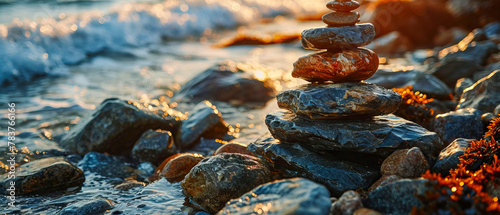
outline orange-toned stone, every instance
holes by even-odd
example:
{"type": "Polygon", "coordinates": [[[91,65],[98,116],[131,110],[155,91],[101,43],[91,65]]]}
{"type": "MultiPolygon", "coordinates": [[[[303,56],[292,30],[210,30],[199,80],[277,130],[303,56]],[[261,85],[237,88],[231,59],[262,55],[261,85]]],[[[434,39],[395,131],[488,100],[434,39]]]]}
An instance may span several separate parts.
{"type": "Polygon", "coordinates": [[[158,167],[155,172],[152,176],[147,179],[152,182],[164,177],[171,183],[182,181],[185,175],[199,162],[205,158],[201,155],[196,153],[181,153],[171,156],[163,161],[158,167]]]}
{"type": "Polygon", "coordinates": [[[217,155],[223,153],[235,153],[240,154],[253,155],[247,148],[247,147],[241,144],[237,143],[228,143],[218,148],[214,153],[214,155],[217,155]]]}
{"type": "Polygon", "coordinates": [[[358,12],[353,11],[351,12],[333,12],[325,14],[322,18],[323,22],[329,26],[330,27],[346,26],[350,26],[354,25],[358,22],[360,15],[358,12]]]}
{"type": "Polygon", "coordinates": [[[379,60],[377,54],[368,49],[362,48],[354,48],[350,49],[344,49],[336,51],[328,51],[316,53],[299,58],[299,60],[294,63],[294,68],[291,75],[296,78],[300,78],[312,82],[327,82],[329,81],[338,83],[345,82],[355,82],[365,80],[371,77],[376,71],[379,64],[379,60]]]}
{"type": "Polygon", "coordinates": [[[336,1],[331,1],[327,3],[327,8],[331,9],[332,10],[343,12],[348,12],[356,9],[359,8],[360,4],[359,2],[352,0],[334,0],[336,1]]]}

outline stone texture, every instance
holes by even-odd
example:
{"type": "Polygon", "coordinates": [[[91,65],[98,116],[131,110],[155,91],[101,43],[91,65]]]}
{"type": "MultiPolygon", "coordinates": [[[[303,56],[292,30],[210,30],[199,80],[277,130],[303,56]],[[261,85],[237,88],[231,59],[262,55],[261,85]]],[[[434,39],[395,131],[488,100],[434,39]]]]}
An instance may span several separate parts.
{"type": "Polygon", "coordinates": [[[165,160],[166,162],[164,166],[160,171],[159,176],[161,177],[165,177],[169,182],[173,183],[182,181],[189,172],[195,166],[205,158],[197,154],[183,153],[172,157],[165,160]]]}
{"type": "Polygon", "coordinates": [[[266,123],[274,137],[284,142],[295,143],[299,143],[319,151],[335,151],[354,152],[375,155],[385,157],[398,149],[402,149],[415,147],[419,147],[428,158],[435,158],[444,146],[436,133],[428,131],[417,124],[392,115],[374,117],[373,119],[362,119],[318,121],[313,121],[296,117],[293,113],[280,111],[267,115],[266,119],[266,123]]]}
{"type": "Polygon", "coordinates": [[[471,108],[461,109],[444,114],[440,114],[436,116],[434,126],[435,130],[439,135],[445,143],[450,143],[458,138],[480,139],[484,133],[483,125],[481,119],[481,112],[475,109],[471,108]]]}
{"type": "Polygon", "coordinates": [[[497,106],[500,102],[500,70],[496,70],[488,76],[480,80],[470,87],[465,90],[459,103],[456,109],[473,108],[477,109],[483,112],[492,112],[497,106]]]}
{"type": "Polygon", "coordinates": [[[238,143],[227,143],[220,147],[215,151],[214,155],[216,155],[224,153],[236,153],[240,154],[253,155],[247,148],[246,146],[238,143]]]}
{"type": "Polygon", "coordinates": [[[228,102],[240,104],[255,103],[264,103],[271,99],[274,95],[274,89],[271,80],[260,80],[255,77],[255,73],[258,69],[253,70],[251,67],[230,61],[225,61],[227,62],[220,63],[206,70],[195,77],[191,80],[184,84],[182,88],[176,93],[174,99],[184,101],[199,101],[206,100],[228,102]]]}
{"type": "Polygon", "coordinates": [[[151,129],[144,133],[133,147],[132,152],[133,156],[141,161],[151,162],[156,165],[160,164],[164,159],[172,155],[176,154],[177,148],[174,143],[172,134],[168,131],[160,130],[155,131],[151,129]]]}
{"type": "Polygon", "coordinates": [[[229,126],[222,118],[221,114],[214,105],[207,101],[203,101],[196,106],[189,116],[189,118],[183,122],[175,141],[178,146],[183,149],[187,149],[195,146],[199,141],[201,137],[211,139],[220,138],[227,134],[229,130],[229,126]]]}
{"type": "Polygon", "coordinates": [[[294,68],[291,75],[296,78],[301,78],[310,82],[324,82],[328,81],[337,82],[355,82],[365,80],[371,77],[377,70],[379,63],[378,56],[371,50],[360,48],[349,48],[351,49],[346,49],[316,53],[299,58],[294,64],[294,68]]]}
{"type": "Polygon", "coordinates": [[[356,158],[355,160],[360,161],[368,156],[353,156],[352,154],[340,153],[343,155],[325,154],[321,154],[310,150],[298,144],[292,144],[280,143],[272,137],[266,136],[249,145],[248,149],[257,156],[267,160],[273,170],[285,178],[300,177],[309,179],[326,186],[334,196],[338,197],[344,192],[348,190],[367,189],[379,176],[379,166],[373,165],[374,162],[369,161],[369,165],[364,165],[352,162],[342,158],[341,156],[356,158]]]}
{"type": "Polygon", "coordinates": [[[467,37],[459,43],[453,46],[444,49],[439,52],[438,57],[443,61],[448,61],[454,59],[468,59],[476,64],[481,66],[485,64],[487,59],[491,54],[496,53],[498,49],[496,44],[490,41],[486,41],[480,42],[472,41],[472,39],[467,40],[466,41],[467,37]]]}
{"type": "Polygon", "coordinates": [[[382,175],[395,175],[399,176],[403,178],[416,178],[420,176],[426,172],[430,167],[424,155],[418,147],[414,147],[410,149],[404,149],[396,151],[383,161],[381,168],[382,175]]]}
{"type": "Polygon", "coordinates": [[[466,89],[474,84],[473,80],[472,80],[468,78],[462,78],[458,80],[457,81],[455,87],[455,97],[459,99],[456,100],[460,100],[460,99],[462,95],[465,90],[466,89]]]}
{"type": "Polygon", "coordinates": [[[351,215],[355,212],[354,211],[363,207],[362,200],[361,202],[361,197],[357,192],[350,190],[351,191],[346,191],[337,201],[333,203],[332,208],[331,215],[351,215]]]}
{"type": "Polygon", "coordinates": [[[175,119],[175,115],[164,118],[146,109],[139,108],[133,105],[133,103],[117,99],[107,99],[91,114],[85,117],[63,137],[60,142],[61,146],[75,153],[82,155],[92,151],[112,154],[117,155],[122,155],[130,153],[134,145],[141,135],[149,129],[161,129],[173,131],[179,126],[180,122],[175,119]]]}
{"type": "Polygon", "coordinates": [[[379,187],[384,186],[386,185],[402,179],[400,176],[394,175],[384,175],[371,186],[368,190],[368,192],[370,192],[378,188],[379,187]]]}
{"type": "Polygon", "coordinates": [[[331,10],[343,12],[348,12],[356,9],[359,8],[360,4],[360,3],[354,0],[347,1],[339,0],[335,0],[327,3],[327,8],[331,9],[331,10]]]}
{"type": "Polygon", "coordinates": [[[18,167],[14,177],[9,178],[9,174],[0,175],[0,193],[7,196],[11,191],[15,191],[15,196],[20,195],[26,195],[43,194],[58,191],[63,191],[67,188],[81,186],[85,180],[83,172],[75,166],[69,163],[63,157],[53,157],[51,158],[46,158],[29,162],[18,167]]]}
{"type": "Polygon", "coordinates": [[[322,18],[323,22],[329,26],[329,27],[333,27],[350,26],[355,25],[359,20],[360,15],[358,12],[352,11],[350,12],[332,12],[325,14],[322,18]]]}
{"type": "Polygon", "coordinates": [[[315,85],[311,84],[301,86],[298,88],[284,91],[277,95],[278,104],[280,108],[290,110],[300,116],[315,119],[333,119],[347,117],[356,117],[384,115],[395,112],[399,107],[401,103],[401,96],[397,93],[391,90],[386,89],[373,84],[363,83],[340,83],[336,84],[331,84],[315,85]]]}
{"type": "Polygon", "coordinates": [[[96,199],[76,202],[67,206],[57,213],[57,215],[77,215],[98,214],[102,214],[108,210],[112,209],[114,207],[114,203],[111,200],[102,198],[101,198],[96,199]]]}
{"type": "Polygon", "coordinates": [[[240,215],[263,214],[273,215],[288,214],[315,215],[327,215],[330,209],[331,202],[328,190],[323,186],[306,179],[301,178],[285,179],[265,184],[258,187],[238,198],[230,201],[227,204],[217,215],[240,215]]]}
{"type": "Polygon", "coordinates": [[[500,103],[497,107],[496,105],[496,108],[495,108],[493,113],[496,115],[499,115],[500,113],[500,103]]]}
{"type": "Polygon", "coordinates": [[[460,162],[459,157],[463,155],[466,150],[470,147],[471,143],[475,139],[471,139],[457,138],[449,145],[444,149],[440,152],[438,159],[432,169],[433,172],[439,173],[443,176],[449,175],[449,171],[457,167],[460,162]]]}
{"type": "Polygon", "coordinates": [[[441,80],[450,87],[454,87],[459,79],[464,78],[472,78],[473,74],[483,69],[473,61],[469,59],[457,58],[453,58],[439,63],[433,66],[428,72],[428,73],[433,75],[441,80]]]}
{"type": "Polygon", "coordinates": [[[309,29],[302,32],[301,39],[303,47],[307,49],[336,49],[344,47],[361,47],[369,44],[374,39],[375,35],[375,30],[372,24],[357,24],[354,26],[332,27],[328,28],[321,28],[309,29]]]}
{"type": "Polygon", "coordinates": [[[382,213],[385,215],[393,215],[410,214],[414,206],[418,208],[422,207],[422,202],[414,195],[423,195],[425,191],[429,189],[428,180],[422,179],[404,179],[379,187],[368,194],[367,198],[363,200],[363,205],[367,208],[373,209],[382,213]]]}
{"type": "Polygon", "coordinates": [[[148,177],[150,172],[142,171],[138,169],[136,165],[132,162],[123,157],[119,156],[108,155],[100,153],[94,152],[90,152],[85,155],[82,160],[79,161],[77,166],[85,172],[91,172],[109,178],[117,178],[124,179],[132,176],[140,179],[148,177]]]}
{"type": "Polygon", "coordinates": [[[239,197],[245,193],[260,185],[268,182],[272,180],[270,170],[260,159],[253,156],[238,154],[223,153],[203,160],[193,168],[181,183],[182,188],[185,195],[200,206],[205,211],[211,213],[215,213],[221,210],[229,200],[239,197]]]}
{"type": "Polygon", "coordinates": [[[371,83],[390,89],[393,88],[404,88],[408,86],[413,86],[413,90],[421,92],[433,98],[440,99],[450,99],[451,89],[443,82],[434,76],[418,70],[408,70],[404,69],[396,70],[395,71],[391,70],[380,69],[369,79],[365,81],[371,83]]]}

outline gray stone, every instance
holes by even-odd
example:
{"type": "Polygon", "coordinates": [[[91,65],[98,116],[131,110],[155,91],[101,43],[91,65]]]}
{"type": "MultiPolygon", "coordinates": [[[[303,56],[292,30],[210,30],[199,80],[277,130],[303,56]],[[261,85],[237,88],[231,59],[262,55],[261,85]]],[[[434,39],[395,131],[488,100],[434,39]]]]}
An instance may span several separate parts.
{"type": "Polygon", "coordinates": [[[173,99],[185,101],[200,101],[205,100],[229,102],[237,104],[255,103],[262,104],[274,97],[274,85],[271,80],[260,80],[255,77],[255,72],[257,69],[253,70],[248,66],[242,66],[238,63],[228,61],[220,63],[204,71],[182,86],[173,99]]]}
{"type": "Polygon", "coordinates": [[[459,157],[463,155],[465,151],[470,147],[471,143],[475,139],[471,139],[457,138],[449,145],[444,149],[440,152],[438,159],[432,169],[433,172],[439,173],[443,176],[449,175],[449,171],[457,167],[460,162],[459,157]]]}
{"type": "Polygon", "coordinates": [[[113,208],[114,204],[111,200],[107,199],[100,198],[94,200],[80,201],[69,205],[62,209],[57,215],[79,215],[96,214],[100,214],[105,212],[113,208]]]}
{"type": "Polygon", "coordinates": [[[133,156],[137,158],[141,161],[151,162],[156,165],[160,164],[166,158],[177,153],[177,149],[174,143],[173,138],[171,132],[162,130],[157,130],[155,131],[150,129],[144,133],[133,147],[132,152],[133,156]]]}
{"type": "Polygon", "coordinates": [[[221,114],[214,105],[207,101],[203,101],[196,106],[187,120],[183,121],[182,125],[178,134],[175,141],[178,146],[182,149],[187,149],[195,146],[199,141],[201,137],[212,139],[220,138],[227,134],[230,126],[223,120],[221,114]]]}
{"type": "Polygon", "coordinates": [[[306,179],[300,178],[295,178],[291,179],[281,180],[262,185],[236,199],[231,200],[227,204],[217,215],[240,215],[263,214],[273,215],[290,214],[313,215],[328,215],[331,203],[330,199],[330,195],[327,189],[323,186],[306,179]]]}
{"type": "Polygon", "coordinates": [[[415,70],[399,70],[395,71],[389,70],[379,69],[371,78],[366,80],[366,82],[376,84],[389,89],[394,88],[403,88],[409,86],[413,86],[413,90],[421,92],[428,95],[433,98],[440,99],[449,99],[452,92],[450,88],[443,82],[434,76],[421,71],[415,70]]]}
{"type": "Polygon", "coordinates": [[[474,84],[473,80],[472,80],[468,78],[462,78],[458,80],[457,81],[455,88],[455,97],[459,99],[458,100],[460,99],[465,89],[466,89],[474,84]]]}
{"type": "Polygon", "coordinates": [[[458,138],[480,139],[484,133],[483,125],[481,119],[481,112],[475,109],[471,108],[461,109],[444,114],[440,114],[436,116],[434,126],[436,133],[438,133],[444,142],[449,143],[453,141],[458,138]]]}
{"type": "MultiPolygon", "coordinates": [[[[298,144],[280,143],[275,139],[266,135],[248,146],[248,149],[257,156],[267,160],[273,170],[285,178],[301,177],[309,179],[324,185],[329,189],[333,196],[340,196],[344,192],[348,190],[367,189],[379,176],[379,166],[373,165],[375,162],[371,162],[372,166],[355,163],[342,158],[341,155],[329,154],[321,154],[312,151],[298,144]]],[[[358,161],[367,158],[362,156],[353,156],[352,154],[340,153],[345,155],[345,157],[351,157],[358,161]]]]}
{"type": "Polygon", "coordinates": [[[433,75],[438,78],[450,87],[454,87],[459,79],[464,78],[472,78],[473,74],[479,71],[483,71],[481,67],[473,61],[469,59],[457,58],[451,58],[453,59],[446,60],[435,65],[427,72],[433,75]]]}
{"type": "Polygon", "coordinates": [[[387,158],[383,162],[381,167],[381,171],[382,175],[395,175],[399,176],[403,178],[415,178],[419,177],[427,171],[430,167],[424,155],[418,147],[414,147],[410,149],[402,149],[394,152],[387,158]]]}
{"type": "Polygon", "coordinates": [[[73,152],[82,155],[92,151],[118,155],[122,155],[130,153],[134,145],[141,135],[149,129],[161,129],[173,131],[177,128],[180,122],[175,119],[175,116],[168,116],[164,118],[146,109],[135,107],[132,102],[116,99],[108,99],[103,102],[92,114],[87,116],[64,136],[60,142],[61,146],[73,152]]]}
{"type": "Polygon", "coordinates": [[[494,114],[496,115],[499,115],[500,113],[500,104],[497,106],[496,107],[494,110],[494,114]]]}
{"type": "Polygon", "coordinates": [[[375,30],[373,25],[368,23],[369,24],[357,24],[353,26],[334,27],[309,29],[302,32],[302,44],[304,48],[309,49],[334,49],[344,47],[361,47],[369,44],[373,39],[375,35],[375,30]]]}
{"type": "Polygon", "coordinates": [[[311,84],[302,86],[298,88],[284,91],[277,95],[278,104],[280,108],[291,110],[298,115],[313,119],[333,119],[353,116],[356,117],[384,115],[392,113],[398,109],[402,99],[400,95],[394,91],[383,88],[373,84],[363,83],[340,83],[338,84],[333,84],[315,85],[311,84]]]}
{"type": "Polygon", "coordinates": [[[436,133],[429,131],[417,124],[392,115],[374,117],[373,119],[329,120],[314,121],[296,117],[293,113],[280,111],[267,115],[266,120],[266,124],[274,137],[284,142],[295,143],[299,143],[303,145],[319,151],[335,151],[354,152],[374,155],[385,157],[397,150],[415,147],[419,147],[428,158],[435,158],[444,146],[436,133]]]}
{"type": "Polygon", "coordinates": [[[439,58],[443,61],[449,61],[453,59],[466,59],[470,60],[476,64],[481,66],[485,64],[488,58],[491,54],[496,53],[498,49],[496,44],[490,41],[484,41],[480,42],[472,41],[465,41],[465,39],[458,44],[442,50],[438,53],[439,58]]]}
{"type": "Polygon", "coordinates": [[[68,188],[81,186],[85,180],[83,172],[75,166],[71,164],[61,157],[53,157],[51,158],[46,158],[29,162],[17,167],[17,171],[13,174],[8,173],[0,175],[0,193],[4,195],[11,195],[11,192],[14,191],[14,196],[19,195],[26,195],[41,194],[65,190],[68,188]]]}
{"type": "Polygon", "coordinates": [[[337,201],[333,203],[332,208],[331,215],[351,215],[358,209],[362,208],[363,206],[361,199],[361,196],[356,192],[351,190],[346,192],[345,192],[337,201]]]}
{"type": "Polygon", "coordinates": [[[500,103],[500,70],[496,70],[488,76],[480,80],[470,87],[465,90],[459,103],[456,109],[473,108],[478,109],[484,113],[488,112],[492,112],[500,103]]]}
{"type": "Polygon", "coordinates": [[[247,155],[230,153],[225,153],[207,158],[203,160],[191,169],[189,173],[181,183],[182,188],[185,195],[200,206],[205,211],[211,213],[215,213],[221,210],[229,200],[239,197],[245,193],[260,185],[272,181],[271,173],[268,167],[257,157],[247,155]]]}
{"type": "Polygon", "coordinates": [[[412,180],[408,179],[403,179],[377,188],[368,194],[367,198],[363,200],[363,205],[367,208],[373,209],[382,213],[385,215],[393,215],[410,214],[413,207],[419,208],[423,206],[422,202],[415,195],[424,195],[425,191],[428,190],[430,185],[426,185],[429,181],[425,179],[416,179],[412,180]]]}

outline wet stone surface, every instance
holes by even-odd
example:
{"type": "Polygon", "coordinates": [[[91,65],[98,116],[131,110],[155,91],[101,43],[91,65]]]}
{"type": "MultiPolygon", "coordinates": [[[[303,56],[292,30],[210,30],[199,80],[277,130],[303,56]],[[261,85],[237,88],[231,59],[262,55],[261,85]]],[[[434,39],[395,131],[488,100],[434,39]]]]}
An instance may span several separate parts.
{"type": "Polygon", "coordinates": [[[449,145],[444,149],[440,152],[438,159],[432,169],[433,172],[439,173],[443,176],[448,175],[450,170],[456,168],[460,162],[459,157],[463,155],[465,151],[469,148],[473,139],[457,138],[449,145]]]}
{"type": "Polygon", "coordinates": [[[435,119],[435,123],[434,127],[436,131],[445,142],[450,143],[458,138],[480,139],[484,133],[483,124],[481,120],[481,115],[482,115],[480,111],[472,108],[468,108],[466,109],[461,109],[444,114],[437,115],[435,119]]]}
{"type": "Polygon", "coordinates": [[[134,146],[132,150],[132,155],[142,161],[150,162],[156,165],[160,164],[164,159],[176,153],[178,149],[174,143],[172,133],[168,131],[160,130],[152,131],[154,130],[148,130],[143,134],[134,146]]]}
{"type": "Polygon", "coordinates": [[[113,208],[114,203],[111,200],[107,199],[100,198],[100,199],[76,202],[67,206],[58,213],[56,214],[59,215],[78,215],[97,214],[101,214],[113,208]]]}
{"type": "Polygon", "coordinates": [[[500,70],[496,70],[488,76],[482,79],[477,82],[472,86],[468,88],[464,91],[461,99],[456,109],[473,108],[478,109],[484,113],[488,112],[492,112],[497,106],[500,102],[500,70]]]}
{"type": "Polygon", "coordinates": [[[302,32],[302,46],[307,49],[335,49],[343,47],[360,47],[368,45],[372,41],[375,36],[375,30],[373,24],[358,24],[354,26],[351,26],[309,29],[302,32]]]}

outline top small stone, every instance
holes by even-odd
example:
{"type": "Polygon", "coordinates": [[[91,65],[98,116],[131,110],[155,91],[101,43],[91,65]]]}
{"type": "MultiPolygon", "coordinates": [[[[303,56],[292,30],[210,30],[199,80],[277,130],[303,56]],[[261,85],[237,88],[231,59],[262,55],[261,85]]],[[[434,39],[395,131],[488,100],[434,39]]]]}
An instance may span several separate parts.
{"type": "Polygon", "coordinates": [[[327,3],[327,8],[340,12],[349,12],[356,9],[360,6],[360,3],[354,0],[335,0],[327,3]]]}

